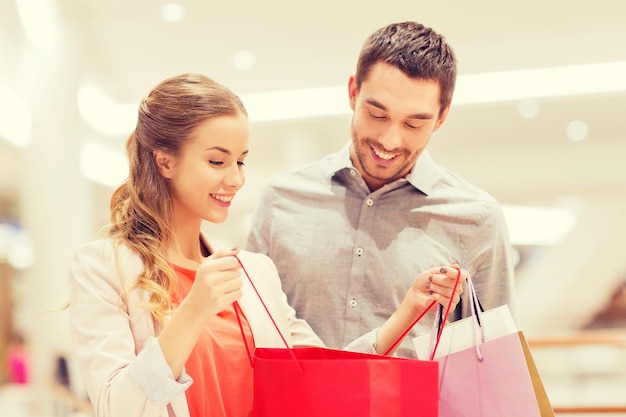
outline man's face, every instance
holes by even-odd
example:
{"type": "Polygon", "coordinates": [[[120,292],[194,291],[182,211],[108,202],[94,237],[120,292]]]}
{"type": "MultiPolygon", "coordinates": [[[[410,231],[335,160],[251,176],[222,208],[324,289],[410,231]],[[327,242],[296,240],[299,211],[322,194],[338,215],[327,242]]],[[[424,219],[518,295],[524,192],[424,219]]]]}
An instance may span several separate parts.
{"type": "Polygon", "coordinates": [[[351,77],[349,81],[350,102],[353,113],[351,128],[353,141],[350,152],[352,162],[359,171],[372,191],[408,174],[411,170],[420,154],[425,148],[433,132],[437,130],[446,118],[448,108],[441,112],[439,103],[440,89],[438,83],[433,80],[411,79],[398,69],[388,64],[380,62],[372,67],[368,77],[362,82],[360,90],[357,90],[355,78],[351,77]]]}

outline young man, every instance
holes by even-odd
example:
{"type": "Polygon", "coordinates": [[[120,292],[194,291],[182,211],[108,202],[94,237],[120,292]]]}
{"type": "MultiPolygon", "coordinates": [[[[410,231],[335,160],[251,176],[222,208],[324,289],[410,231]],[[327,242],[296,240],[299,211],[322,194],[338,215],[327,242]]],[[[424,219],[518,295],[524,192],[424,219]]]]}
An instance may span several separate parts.
{"type": "MultiPolygon", "coordinates": [[[[264,189],[247,243],[247,249],[268,254],[275,262],[289,301],[301,318],[306,319],[329,347],[340,348],[367,330],[381,325],[395,309],[419,272],[433,265],[447,265],[456,262],[470,273],[482,305],[487,310],[507,303],[515,314],[513,270],[507,227],[499,203],[488,194],[435,163],[426,150],[431,135],[439,129],[447,117],[456,81],[456,58],[444,37],[416,22],[403,22],[386,26],[373,33],[363,45],[355,73],[348,81],[349,100],[353,113],[351,125],[352,142],[339,151],[300,169],[274,176],[264,189]]],[[[454,320],[471,314],[466,292],[453,315],[454,320]]],[[[429,331],[434,316],[431,312],[416,326],[410,336],[429,331]]],[[[409,336],[398,351],[399,356],[415,357],[409,336]]]]}

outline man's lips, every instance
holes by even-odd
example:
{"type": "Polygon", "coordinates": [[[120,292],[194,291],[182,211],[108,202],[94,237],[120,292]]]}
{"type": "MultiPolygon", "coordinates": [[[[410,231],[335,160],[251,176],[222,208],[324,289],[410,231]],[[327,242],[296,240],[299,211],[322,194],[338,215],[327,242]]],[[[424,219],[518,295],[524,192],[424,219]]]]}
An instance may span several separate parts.
{"type": "Polygon", "coordinates": [[[392,153],[380,150],[371,146],[370,147],[372,157],[377,164],[387,166],[392,164],[398,156],[398,153],[392,153]]]}

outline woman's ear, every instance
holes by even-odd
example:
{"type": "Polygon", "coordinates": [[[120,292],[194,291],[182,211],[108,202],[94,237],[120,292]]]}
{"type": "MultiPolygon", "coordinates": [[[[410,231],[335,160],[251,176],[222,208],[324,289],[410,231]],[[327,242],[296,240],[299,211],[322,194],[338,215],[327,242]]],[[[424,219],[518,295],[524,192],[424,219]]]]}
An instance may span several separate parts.
{"type": "Polygon", "coordinates": [[[156,149],[153,153],[153,157],[156,165],[161,175],[165,178],[171,178],[172,176],[173,161],[170,155],[164,152],[156,149]]]}

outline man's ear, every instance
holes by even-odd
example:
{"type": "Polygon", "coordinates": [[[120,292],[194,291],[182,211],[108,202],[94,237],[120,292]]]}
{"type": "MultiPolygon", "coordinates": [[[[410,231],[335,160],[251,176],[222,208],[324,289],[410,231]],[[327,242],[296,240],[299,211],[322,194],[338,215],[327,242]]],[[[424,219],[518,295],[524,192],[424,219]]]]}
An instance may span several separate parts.
{"type": "Polygon", "coordinates": [[[172,176],[173,161],[170,155],[164,152],[159,150],[154,150],[153,155],[154,161],[161,175],[165,178],[171,178],[172,176]]]}
{"type": "Polygon", "coordinates": [[[433,132],[437,131],[439,129],[446,119],[450,109],[450,105],[449,104],[446,108],[441,111],[435,126],[433,130],[433,132]]]}
{"type": "Polygon", "coordinates": [[[355,110],[356,97],[358,92],[356,84],[355,74],[349,77],[348,85],[348,89],[350,106],[353,111],[355,110]]]}

